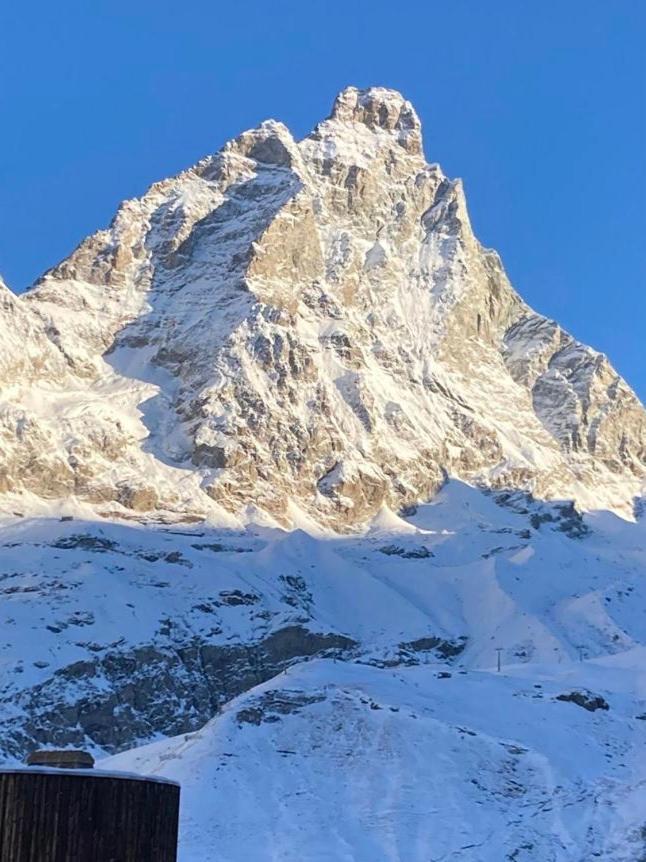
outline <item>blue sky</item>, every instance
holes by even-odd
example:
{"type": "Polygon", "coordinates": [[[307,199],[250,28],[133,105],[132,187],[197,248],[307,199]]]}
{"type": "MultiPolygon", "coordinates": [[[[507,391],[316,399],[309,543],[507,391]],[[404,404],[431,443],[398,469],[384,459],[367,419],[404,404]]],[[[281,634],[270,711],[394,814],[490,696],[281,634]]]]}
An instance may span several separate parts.
{"type": "Polygon", "coordinates": [[[284,121],[300,136],[327,114],[335,93],[347,84],[397,87],[414,102],[424,125],[426,154],[450,175],[464,178],[472,219],[481,241],[499,250],[515,286],[536,309],[557,319],[578,337],[605,352],[644,399],[646,395],[646,58],[646,3],[641,0],[426,0],[419,2],[284,0],[219,3],[215,0],[109,0],[2,3],[0,20],[0,270],[14,290],[22,290],[42,271],[66,255],[85,235],[108,222],[121,199],[142,193],[150,182],[176,172],[270,115],[284,121]]]}

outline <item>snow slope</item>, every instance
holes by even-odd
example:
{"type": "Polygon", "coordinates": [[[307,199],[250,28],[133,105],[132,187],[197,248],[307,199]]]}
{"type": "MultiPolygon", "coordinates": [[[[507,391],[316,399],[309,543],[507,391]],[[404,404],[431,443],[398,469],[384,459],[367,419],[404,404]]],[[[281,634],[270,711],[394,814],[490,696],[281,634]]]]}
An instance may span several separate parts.
{"type": "Polygon", "coordinates": [[[646,698],[645,649],[639,648],[618,664],[604,659],[558,665],[514,665],[500,673],[472,670],[447,673],[429,665],[389,669],[321,660],[300,666],[234,700],[202,730],[110,758],[100,765],[175,778],[182,782],[181,862],[269,862],[280,859],[286,862],[423,862],[458,859],[467,862],[580,862],[596,858],[618,862],[641,860],[646,849],[643,799],[646,788],[645,721],[634,717],[646,698]],[[557,697],[586,687],[602,693],[611,707],[592,712],[557,697]]]}
{"type": "Polygon", "coordinates": [[[103,760],[103,766],[163,775],[183,782],[181,862],[221,860],[426,860],[631,860],[643,858],[644,744],[646,692],[643,663],[646,652],[646,525],[601,512],[582,517],[566,505],[545,505],[520,494],[494,496],[453,480],[433,500],[402,518],[385,509],[360,536],[314,535],[259,526],[244,531],[117,525],[88,520],[18,519],[3,526],[1,739],[9,763],[37,744],[88,746],[98,757],[150,739],[157,743],[103,760]],[[610,707],[591,710],[557,696],[602,697],[610,707]],[[499,648],[503,673],[495,672],[499,648]]]}

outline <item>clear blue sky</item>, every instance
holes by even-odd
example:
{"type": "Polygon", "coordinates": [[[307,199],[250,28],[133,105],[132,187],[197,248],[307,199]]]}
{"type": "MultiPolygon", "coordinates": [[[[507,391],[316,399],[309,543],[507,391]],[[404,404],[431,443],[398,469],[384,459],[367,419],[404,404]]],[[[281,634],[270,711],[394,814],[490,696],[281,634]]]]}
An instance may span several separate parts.
{"type": "Polygon", "coordinates": [[[149,183],[179,170],[270,115],[284,121],[300,136],[328,112],[335,93],[348,84],[390,86],[401,90],[416,106],[424,124],[426,153],[452,176],[464,177],[473,222],[481,241],[499,250],[517,290],[538,310],[557,319],[580,338],[605,352],[642,397],[646,397],[646,2],[642,0],[369,0],[250,0],[236,3],[199,0],[30,0],[2,3],[0,17],[0,271],[17,291],[72,250],[82,237],[108,222],[121,199],[142,193],[149,183]]]}

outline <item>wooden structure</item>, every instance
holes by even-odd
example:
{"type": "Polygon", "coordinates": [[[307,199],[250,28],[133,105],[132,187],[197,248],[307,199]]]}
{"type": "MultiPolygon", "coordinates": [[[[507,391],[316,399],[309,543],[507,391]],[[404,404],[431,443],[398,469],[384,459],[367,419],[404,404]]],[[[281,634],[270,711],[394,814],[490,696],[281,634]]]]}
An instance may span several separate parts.
{"type": "Polygon", "coordinates": [[[88,753],[84,751],[74,750],[42,750],[31,753],[27,759],[27,765],[32,766],[36,766],[71,769],[90,769],[94,767],[94,758],[88,753]]]}
{"type": "Polygon", "coordinates": [[[0,769],[0,862],[176,862],[179,800],[179,784],[161,779],[66,767],[50,768],[39,766],[15,769],[0,769]]]}

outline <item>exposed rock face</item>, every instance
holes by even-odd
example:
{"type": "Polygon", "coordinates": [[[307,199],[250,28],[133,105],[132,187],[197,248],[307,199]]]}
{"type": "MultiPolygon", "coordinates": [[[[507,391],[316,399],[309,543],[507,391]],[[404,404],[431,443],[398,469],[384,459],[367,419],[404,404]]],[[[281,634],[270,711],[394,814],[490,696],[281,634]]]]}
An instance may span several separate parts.
{"type": "MultiPolygon", "coordinates": [[[[336,634],[315,634],[299,626],[291,626],[274,632],[261,642],[222,646],[196,638],[167,646],[150,644],[126,650],[122,648],[61,668],[46,682],[11,698],[11,708],[22,710],[29,718],[22,724],[11,718],[2,722],[2,755],[21,759],[25,753],[42,744],[73,745],[89,744],[110,751],[120,750],[138,740],[151,738],[156,734],[172,735],[196,730],[216,713],[222,705],[237,695],[275,676],[295,661],[302,661],[312,656],[336,654],[346,656],[356,644],[350,639],[336,634]]],[[[10,705],[0,697],[3,715],[11,714],[10,705]]]]}
{"type": "Polygon", "coordinates": [[[580,506],[628,512],[646,477],[646,418],[643,407],[605,359],[526,306],[511,287],[496,254],[481,247],[471,231],[462,186],[424,159],[419,119],[410,103],[391,90],[349,88],[338,96],[331,116],[300,143],[279,122],[267,121],[177,177],[155,184],[141,199],[124,202],[108,229],[91,236],[22,298],[0,289],[2,407],[0,417],[0,490],[54,497],[76,495],[111,513],[170,511],[170,516],[239,515],[250,504],[289,524],[294,505],[317,522],[344,529],[367,519],[384,505],[396,508],[431,496],[449,474],[497,488],[524,488],[543,498],[574,498],[580,506]]]}

